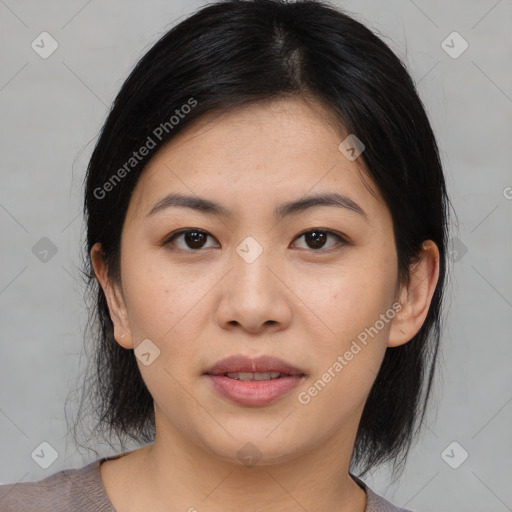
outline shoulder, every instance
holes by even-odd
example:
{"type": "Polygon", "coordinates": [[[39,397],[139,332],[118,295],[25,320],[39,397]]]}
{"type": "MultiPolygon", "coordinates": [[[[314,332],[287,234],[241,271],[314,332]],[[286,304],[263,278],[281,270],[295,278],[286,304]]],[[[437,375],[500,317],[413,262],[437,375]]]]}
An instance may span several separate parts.
{"type": "Polygon", "coordinates": [[[41,480],[33,482],[22,482],[0,485],[0,512],[61,512],[89,510],[94,510],[100,512],[116,512],[108,499],[99,474],[100,458],[80,468],[63,470],[53,474],[41,480]]]}
{"type": "Polygon", "coordinates": [[[394,505],[383,497],[379,495],[370,488],[360,479],[352,474],[351,473],[351,477],[366,491],[367,497],[367,506],[365,512],[414,512],[410,510],[398,507],[394,505]]]}

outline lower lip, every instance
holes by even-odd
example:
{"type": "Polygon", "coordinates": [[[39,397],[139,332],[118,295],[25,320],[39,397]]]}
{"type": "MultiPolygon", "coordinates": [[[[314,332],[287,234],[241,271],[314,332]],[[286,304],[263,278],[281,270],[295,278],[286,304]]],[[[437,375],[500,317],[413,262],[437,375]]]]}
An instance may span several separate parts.
{"type": "Polygon", "coordinates": [[[302,378],[300,375],[287,376],[271,380],[255,381],[243,381],[230,378],[224,375],[207,375],[215,390],[221,395],[236,403],[243,405],[257,406],[270,404],[280,398],[298,385],[302,378]]]}

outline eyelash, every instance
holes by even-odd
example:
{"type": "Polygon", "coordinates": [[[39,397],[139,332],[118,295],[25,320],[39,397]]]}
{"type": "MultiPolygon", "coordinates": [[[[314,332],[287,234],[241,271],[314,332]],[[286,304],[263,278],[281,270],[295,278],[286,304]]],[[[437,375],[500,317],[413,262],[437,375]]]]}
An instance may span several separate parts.
{"type": "MultiPolygon", "coordinates": [[[[328,249],[309,249],[313,252],[318,253],[323,253],[330,252],[337,249],[337,245],[341,244],[342,246],[346,245],[350,245],[350,243],[345,237],[338,233],[327,229],[317,228],[312,228],[299,233],[294,240],[298,239],[311,232],[319,232],[338,239],[338,243],[328,249]]],[[[215,238],[206,231],[196,228],[185,228],[172,233],[166,238],[162,244],[164,246],[172,245],[171,242],[172,242],[181,235],[194,232],[200,233],[212,238],[215,238]]],[[[200,248],[196,249],[185,249],[175,248],[175,250],[186,252],[199,252],[204,249],[200,248]]],[[[205,249],[211,249],[210,247],[205,249]]]]}

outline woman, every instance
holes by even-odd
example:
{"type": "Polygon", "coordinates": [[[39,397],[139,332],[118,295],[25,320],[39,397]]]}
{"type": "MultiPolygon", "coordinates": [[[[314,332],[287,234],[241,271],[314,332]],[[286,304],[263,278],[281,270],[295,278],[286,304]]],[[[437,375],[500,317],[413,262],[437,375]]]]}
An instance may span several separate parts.
{"type": "Polygon", "coordinates": [[[92,155],[86,176],[84,212],[87,220],[86,268],[97,314],[96,383],[83,391],[99,421],[96,430],[147,443],[138,449],[99,459],[82,468],[62,471],[38,482],[5,485],[0,490],[2,510],[208,511],[249,510],[352,512],[401,510],[370,489],[360,478],[381,463],[392,462],[396,471],[404,465],[412,441],[423,419],[434,375],[446,264],[446,247],[449,203],[435,137],[407,69],[385,43],[359,22],[322,2],[223,1],[205,7],[166,33],[141,59],[119,92],[92,155]]]}

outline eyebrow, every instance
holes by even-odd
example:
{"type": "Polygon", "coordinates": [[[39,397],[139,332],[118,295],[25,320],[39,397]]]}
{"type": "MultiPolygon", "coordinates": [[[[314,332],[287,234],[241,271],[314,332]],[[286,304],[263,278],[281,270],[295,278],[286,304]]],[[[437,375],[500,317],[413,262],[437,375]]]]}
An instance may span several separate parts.
{"type": "MultiPolygon", "coordinates": [[[[322,206],[327,206],[343,208],[357,213],[368,220],[368,216],[361,206],[345,195],[331,192],[307,196],[295,201],[285,203],[277,207],[273,213],[275,218],[279,219],[283,219],[284,217],[300,213],[312,208],[322,206]]],[[[175,207],[183,207],[192,209],[207,214],[228,217],[233,217],[233,212],[223,206],[208,199],[197,196],[189,196],[175,193],[171,193],[157,202],[148,213],[146,217],[150,217],[168,208],[175,207]]]]}

